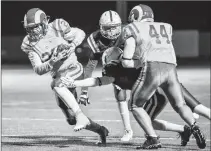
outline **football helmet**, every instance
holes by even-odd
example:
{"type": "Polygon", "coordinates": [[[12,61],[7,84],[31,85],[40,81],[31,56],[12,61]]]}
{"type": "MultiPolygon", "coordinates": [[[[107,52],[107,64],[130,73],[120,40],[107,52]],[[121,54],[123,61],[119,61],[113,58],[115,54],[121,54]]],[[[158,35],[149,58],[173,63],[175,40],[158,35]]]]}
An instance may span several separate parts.
{"type": "Polygon", "coordinates": [[[152,10],[149,6],[141,4],[139,5],[138,5],[132,8],[132,10],[131,10],[129,15],[128,20],[130,23],[133,22],[137,21],[138,22],[147,22],[145,21],[153,22],[154,20],[154,14],[152,10]]]}
{"type": "Polygon", "coordinates": [[[27,10],[29,11],[25,14],[23,24],[24,22],[24,27],[26,30],[26,31],[30,38],[34,40],[38,40],[42,38],[47,32],[49,19],[48,16],[46,16],[45,12],[38,8],[33,8],[29,10],[27,10]]]}
{"type": "Polygon", "coordinates": [[[101,35],[106,38],[111,40],[116,39],[120,36],[121,32],[121,23],[122,25],[121,19],[117,12],[110,10],[105,12],[101,15],[99,22],[101,35]]]}

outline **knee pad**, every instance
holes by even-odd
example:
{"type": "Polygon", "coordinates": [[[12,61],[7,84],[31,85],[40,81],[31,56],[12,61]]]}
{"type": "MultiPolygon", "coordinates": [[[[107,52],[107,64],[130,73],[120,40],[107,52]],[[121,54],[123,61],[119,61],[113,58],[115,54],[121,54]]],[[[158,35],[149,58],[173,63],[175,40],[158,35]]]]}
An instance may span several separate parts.
{"type": "Polygon", "coordinates": [[[117,101],[117,102],[121,102],[126,101],[126,97],[127,99],[126,94],[126,90],[121,89],[117,89],[114,85],[114,89],[115,97],[117,101]]]}

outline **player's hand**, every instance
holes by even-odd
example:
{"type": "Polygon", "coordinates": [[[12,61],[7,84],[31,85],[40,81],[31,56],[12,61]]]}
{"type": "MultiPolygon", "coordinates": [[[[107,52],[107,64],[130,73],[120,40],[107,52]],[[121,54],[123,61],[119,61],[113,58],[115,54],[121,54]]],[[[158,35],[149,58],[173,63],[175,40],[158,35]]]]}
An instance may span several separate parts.
{"type": "Polygon", "coordinates": [[[86,91],[82,91],[78,101],[79,104],[84,104],[82,105],[86,106],[86,104],[90,104],[89,97],[88,96],[88,92],[86,91]]]}
{"type": "Polygon", "coordinates": [[[74,79],[73,79],[70,77],[61,77],[61,81],[64,86],[70,88],[76,88],[76,85],[74,83],[74,79]]]}
{"type": "Polygon", "coordinates": [[[67,47],[67,49],[65,49],[65,53],[67,54],[68,57],[72,52],[74,52],[76,47],[74,43],[70,43],[67,47]]]}

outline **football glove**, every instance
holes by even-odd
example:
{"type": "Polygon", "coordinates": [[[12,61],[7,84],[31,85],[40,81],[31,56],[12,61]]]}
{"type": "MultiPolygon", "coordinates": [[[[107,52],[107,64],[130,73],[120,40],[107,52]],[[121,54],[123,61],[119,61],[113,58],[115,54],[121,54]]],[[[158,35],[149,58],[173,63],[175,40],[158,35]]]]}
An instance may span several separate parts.
{"type": "Polygon", "coordinates": [[[78,104],[84,104],[82,105],[86,106],[86,104],[90,104],[89,97],[88,96],[88,92],[86,91],[82,91],[80,97],[78,101],[78,104]]]}

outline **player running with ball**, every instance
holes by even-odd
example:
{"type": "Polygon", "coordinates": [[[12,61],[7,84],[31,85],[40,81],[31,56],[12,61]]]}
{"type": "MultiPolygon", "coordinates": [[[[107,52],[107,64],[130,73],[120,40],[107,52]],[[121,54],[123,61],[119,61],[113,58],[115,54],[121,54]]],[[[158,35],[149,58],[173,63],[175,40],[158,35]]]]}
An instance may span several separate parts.
{"type": "Polygon", "coordinates": [[[68,89],[64,87],[59,87],[62,77],[70,77],[74,79],[80,79],[83,73],[83,69],[82,65],[78,61],[75,52],[75,48],[81,44],[85,37],[85,33],[81,29],[74,27],[70,27],[68,22],[63,19],[55,19],[53,22],[49,23],[49,20],[44,11],[38,8],[32,8],[25,14],[23,24],[24,22],[24,27],[27,33],[22,43],[21,48],[27,55],[32,65],[34,70],[38,75],[42,75],[50,72],[52,77],[51,88],[55,94],[58,105],[64,113],[66,117],[67,122],[71,125],[75,125],[74,131],[78,131],[82,129],[86,129],[95,132],[100,135],[101,140],[102,144],[106,144],[106,136],[108,135],[108,131],[105,127],[98,124],[94,122],[90,119],[86,117],[80,108],[76,100],[77,96],[75,88],[68,89]]]}

